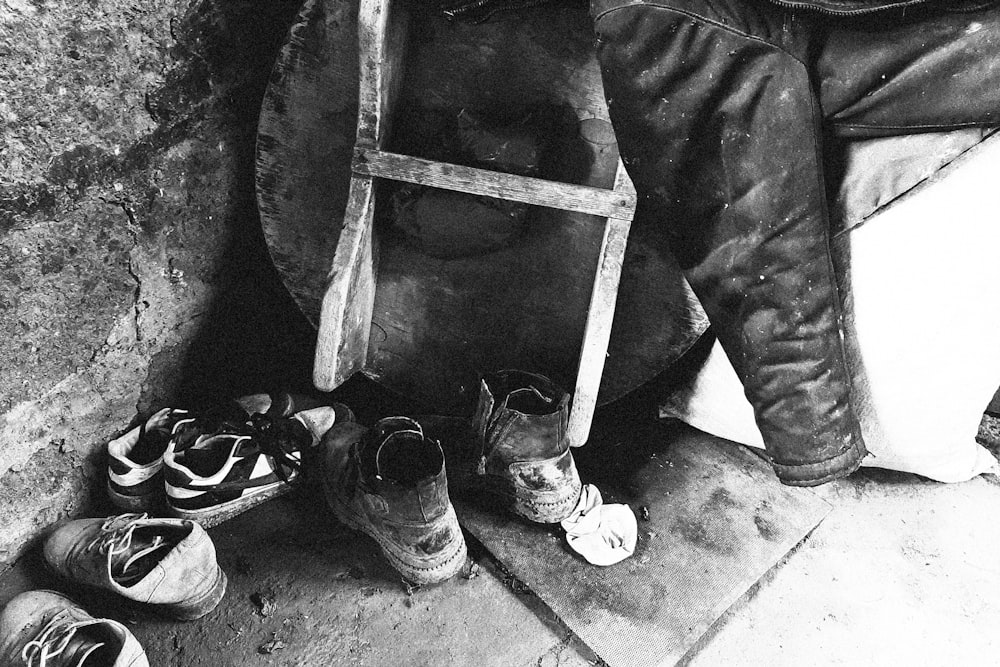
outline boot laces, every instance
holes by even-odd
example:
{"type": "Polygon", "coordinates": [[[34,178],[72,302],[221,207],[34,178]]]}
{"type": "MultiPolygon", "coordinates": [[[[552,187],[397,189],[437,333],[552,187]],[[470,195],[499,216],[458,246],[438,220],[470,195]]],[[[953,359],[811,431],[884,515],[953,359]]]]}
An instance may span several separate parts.
{"type": "MultiPolygon", "coordinates": [[[[27,667],[54,667],[58,662],[49,662],[61,655],[67,648],[79,628],[96,624],[97,620],[85,620],[73,622],[69,622],[57,615],[50,620],[36,637],[24,646],[21,656],[27,667]]],[[[93,646],[88,648],[74,667],[80,667],[90,654],[103,646],[105,642],[95,642],[93,646]]]]}
{"type": "MultiPolygon", "coordinates": [[[[150,518],[146,512],[138,514],[126,514],[110,517],[102,524],[99,534],[87,545],[86,550],[90,551],[97,547],[99,553],[107,556],[113,560],[118,555],[128,553],[132,546],[134,533],[140,521],[150,518]]],[[[124,574],[128,570],[129,566],[139,558],[159,548],[165,541],[162,535],[156,535],[151,544],[145,547],[126,561],[122,567],[120,574],[124,574]]]]}

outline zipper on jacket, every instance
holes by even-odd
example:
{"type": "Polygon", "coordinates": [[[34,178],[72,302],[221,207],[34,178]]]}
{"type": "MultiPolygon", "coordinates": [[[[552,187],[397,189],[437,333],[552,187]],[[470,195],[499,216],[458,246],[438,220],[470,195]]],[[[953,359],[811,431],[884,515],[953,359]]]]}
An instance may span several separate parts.
{"type": "Polygon", "coordinates": [[[450,20],[463,20],[473,24],[485,22],[494,15],[501,12],[518,9],[523,9],[553,2],[553,0],[508,0],[504,2],[498,2],[494,0],[474,0],[476,1],[454,8],[441,10],[445,17],[450,20]],[[472,14],[486,7],[486,14],[481,16],[464,17],[468,14],[472,14]]]}
{"type": "Polygon", "coordinates": [[[925,4],[929,0],[908,0],[872,7],[861,7],[849,9],[833,9],[802,1],[790,0],[767,0],[771,3],[788,9],[800,11],[808,11],[832,16],[845,17],[866,15],[894,9],[900,9],[925,4]]]}

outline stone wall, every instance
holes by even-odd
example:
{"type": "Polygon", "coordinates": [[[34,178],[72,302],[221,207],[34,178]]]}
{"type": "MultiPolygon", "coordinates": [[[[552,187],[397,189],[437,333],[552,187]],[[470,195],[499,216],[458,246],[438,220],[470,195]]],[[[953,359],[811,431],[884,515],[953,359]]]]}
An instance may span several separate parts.
{"type": "Polygon", "coordinates": [[[60,518],[103,510],[103,445],[150,409],[164,405],[193,405],[212,398],[274,388],[308,388],[313,333],[279,283],[262,241],[254,196],[253,152],[258,109],[274,59],[298,7],[296,0],[0,0],[0,341],[0,571],[26,550],[45,527],[60,518]]]}

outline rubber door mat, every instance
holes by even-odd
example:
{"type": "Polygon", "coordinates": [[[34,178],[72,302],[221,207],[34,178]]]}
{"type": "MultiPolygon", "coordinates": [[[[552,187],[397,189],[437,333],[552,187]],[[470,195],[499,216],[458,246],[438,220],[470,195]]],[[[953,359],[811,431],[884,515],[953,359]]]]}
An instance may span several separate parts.
{"type": "Polygon", "coordinates": [[[537,526],[456,498],[460,521],[511,573],[531,588],[561,619],[609,665],[633,667],[676,664],[748,589],[797,545],[828,513],[831,505],[808,490],[782,486],[764,461],[743,447],[681,425],[649,434],[596,466],[580,469],[584,481],[598,484],[607,502],[628,502],[639,518],[639,541],[632,557],[607,569],[589,565],[567,547],[558,526],[537,526]]]}

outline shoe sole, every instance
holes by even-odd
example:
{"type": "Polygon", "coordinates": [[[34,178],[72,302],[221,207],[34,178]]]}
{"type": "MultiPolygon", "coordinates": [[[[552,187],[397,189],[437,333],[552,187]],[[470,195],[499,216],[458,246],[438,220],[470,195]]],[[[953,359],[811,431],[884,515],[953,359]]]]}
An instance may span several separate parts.
{"type": "Polygon", "coordinates": [[[508,510],[532,522],[544,524],[555,524],[561,522],[571,514],[579,501],[583,483],[577,478],[567,485],[565,490],[558,493],[535,493],[525,490],[514,489],[512,483],[496,476],[471,474],[463,475],[456,481],[455,488],[468,497],[481,499],[483,495],[488,495],[508,510]]]}
{"type": "Polygon", "coordinates": [[[377,531],[347,505],[336,494],[326,493],[330,506],[338,520],[350,528],[365,534],[377,542],[389,563],[409,581],[419,585],[428,585],[442,582],[453,577],[459,573],[467,560],[467,546],[464,539],[459,539],[450,551],[442,553],[440,562],[430,566],[416,565],[406,561],[404,556],[397,553],[395,545],[381,536],[377,531]]]}
{"type": "Polygon", "coordinates": [[[218,570],[218,575],[209,590],[200,597],[179,603],[156,605],[167,614],[179,620],[187,621],[198,619],[214,610],[224,596],[227,586],[227,578],[220,566],[218,570]]]}
{"type": "Polygon", "coordinates": [[[167,500],[167,514],[172,517],[194,521],[206,529],[215,526],[243,513],[263,503],[291,492],[291,486],[284,482],[276,482],[274,485],[267,487],[251,496],[243,497],[212,507],[198,510],[187,510],[176,508],[167,500]]]}

